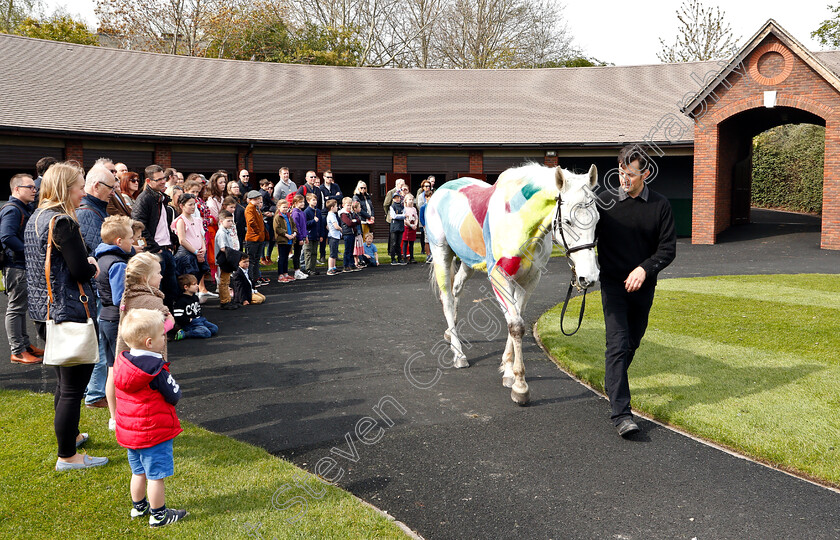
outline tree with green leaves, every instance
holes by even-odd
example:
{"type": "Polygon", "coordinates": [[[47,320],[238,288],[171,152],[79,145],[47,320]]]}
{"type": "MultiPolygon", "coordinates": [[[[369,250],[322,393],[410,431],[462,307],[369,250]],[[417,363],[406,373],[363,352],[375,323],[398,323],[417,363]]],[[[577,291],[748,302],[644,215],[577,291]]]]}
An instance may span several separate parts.
{"type": "Polygon", "coordinates": [[[706,7],[698,0],[685,0],[676,12],[679,23],[678,28],[678,34],[673,45],[667,45],[663,39],[659,39],[662,49],[657,55],[661,62],[677,62],[704,61],[728,57],[736,53],[738,49],[737,42],[741,39],[734,37],[730,24],[725,21],[725,12],[720,11],[718,7],[706,7]]]}
{"type": "Polygon", "coordinates": [[[23,36],[42,39],[88,45],[99,45],[97,36],[89,30],[85,24],[74,20],[68,15],[55,15],[49,18],[40,21],[32,17],[25,18],[16,28],[14,33],[23,36]]]}
{"type": "Polygon", "coordinates": [[[817,39],[824,46],[834,48],[840,48],[840,4],[835,6],[828,6],[833,13],[835,17],[823,21],[817,29],[811,33],[811,37],[817,39]]]}

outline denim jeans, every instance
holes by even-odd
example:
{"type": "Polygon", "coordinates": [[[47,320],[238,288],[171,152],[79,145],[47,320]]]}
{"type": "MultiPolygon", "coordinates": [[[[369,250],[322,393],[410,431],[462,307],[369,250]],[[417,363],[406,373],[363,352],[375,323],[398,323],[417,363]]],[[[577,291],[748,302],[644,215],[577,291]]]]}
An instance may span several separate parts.
{"type": "MultiPolygon", "coordinates": [[[[107,345],[101,337],[98,340],[98,357],[85,392],[85,403],[90,404],[106,397],[105,393],[105,389],[107,377],[106,350],[107,345]]],[[[96,318],[98,321],[98,314],[101,309],[101,302],[97,297],[96,306],[96,318]]],[[[102,331],[98,325],[97,331],[102,331]]]]}
{"type": "Polygon", "coordinates": [[[104,344],[105,362],[108,367],[114,367],[119,322],[115,321],[99,320],[99,330],[100,350],[103,350],[103,346],[104,344]]]}
{"type": "Polygon", "coordinates": [[[194,319],[186,326],[182,328],[187,338],[208,338],[217,334],[218,330],[218,326],[208,321],[205,317],[201,316],[194,319]]]}
{"type": "Polygon", "coordinates": [[[165,295],[164,301],[167,306],[171,307],[179,295],[179,288],[177,284],[176,269],[176,265],[173,253],[167,248],[163,248],[156,254],[160,257],[161,263],[161,268],[162,280],[159,288],[165,295]]]}
{"type": "Polygon", "coordinates": [[[343,262],[344,264],[344,268],[350,268],[355,267],[355,260],[353,254],[355,243],[355,235],[344,235],[344,257],[343,262]]]}
{"type": "Polygon", "coordinates": [[[5,327],[12,356],[21,353],[31,344],[26,329],[28,305],[28,296],[25,269],[10,267],[6,267],[3,271],[3,279],[8,301],[5,319],[5,327]]]}

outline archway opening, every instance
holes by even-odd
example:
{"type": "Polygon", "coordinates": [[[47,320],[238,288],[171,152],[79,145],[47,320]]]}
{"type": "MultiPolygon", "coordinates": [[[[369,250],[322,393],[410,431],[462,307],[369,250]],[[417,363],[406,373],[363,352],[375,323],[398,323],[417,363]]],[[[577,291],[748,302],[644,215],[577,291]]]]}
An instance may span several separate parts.
{"type": "Polygon", "coordinates": [[[718,217],[719,242],[766,237],[797,232],[819,232],[821,227],[821,213],[825,125],[824,119],[804,110],[786,107],[750,109],[734,116],[719,124],[719,142],[718,189],[725,207],[718,217]]]}

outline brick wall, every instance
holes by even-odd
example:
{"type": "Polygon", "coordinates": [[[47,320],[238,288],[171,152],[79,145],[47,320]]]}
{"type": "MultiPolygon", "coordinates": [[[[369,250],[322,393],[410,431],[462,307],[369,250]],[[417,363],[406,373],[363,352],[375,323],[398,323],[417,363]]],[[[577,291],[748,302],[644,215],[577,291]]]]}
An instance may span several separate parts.
{"type": "Polygon", "coordinates": [[[544,158],[544,166],[553,168],[558,166],[558,158],[555,154],[555,156],[550,156],[546,155],[544,158]]]}
{"type": "Polygon", "coordinates": [[[469,174],[483,174],[483,151],[470,151],[469,156],[469,174]]]}
{"type": "Polygon", "coordinates": [[[393,154],[393,173],[402,173],[404,174],[408,172],[407,167],[407,154],[404,152],[399,152],[395,151],[393,154]]]}
{"type": "Polygon", "coordinates": [[[154,151],[154,163],[159,165],[164,168],[168,168],[172,166],[171,152],[171,148],[169,145],[157,144],[154,151]]]}
{"type": "Polygon", "coordinates": [[[321,174],[325,171],[331,169],[331,150],[317,150],[317,173],[321,174]]]}
{"type": "Polygon", "coordinates": [[[237,171],[228,171],[232,178],[238,178],[239,171],[243,169],[253,172],[253,152],[251,152],[247,149],[237,149],[237,171]]]}
{"type": "Polygon", "coordinates": [[[76,161],[81,167],[84,162],[84,154],[82,142],[73,140],[65,141],[64,159],[67,161],[76,161]]]}
{"type": "Polygon", "coordinates": [[[716,235],[729,226],[731,219],[732,189],[732,170],[736,157],[734,152],[744,136],[739,133],[744,127],[735,116],[744,111],[764,108],[764,91],[773,90],[777,92],[776,107],[790,107],[810,112],[826,121],[826,130],[823,202],[823,220],[821,246],[826,249],[840,249],[840,93],[819,74],[788,49],[771,34],[743,61],[743,68],[733,71],[694,112],[697,119],[695,125],[692,242],[698,244],[713,244],[716,240],[716,235]]]}

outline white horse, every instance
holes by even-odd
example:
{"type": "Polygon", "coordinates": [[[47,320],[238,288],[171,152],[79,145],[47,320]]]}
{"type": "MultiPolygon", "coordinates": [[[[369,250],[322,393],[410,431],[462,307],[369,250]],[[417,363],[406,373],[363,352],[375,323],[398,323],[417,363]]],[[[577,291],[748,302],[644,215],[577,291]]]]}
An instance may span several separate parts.
{"type": "Polygon", "coordinates": [[[465,282],[477,270],[486,272],[496,297],[505,315],[508,328],[508,337],[500,368],[503,373],[503,386],[511,388],[512,401],[525,406],[530,400],[529,388],[525,380],[522,352],[522,338],[526,331],[522,313],[532,292],[536,287],[552,251],[552,235],[546,234],[553,229],[554,240],[566,248],[575,277],[573,284],[584,289],[599,281],[599,269],[594,251],[595,233],[598,214],[592,189],[597,182],[597,169],[593,164],[586,175],[574,174],[559,167],[549,168],[534,163],[504,171],[493,186],[474,178],[459,178],[442,185],[431,198],[425,211],[426,231],[434,261],[433,276],[438,289],[448,327],[445,336],[450,342],[456,368],[469,367],[457,330],[457,302],[465,282]],[[455,257],[462,261],[456,272],[455,257]]]}

